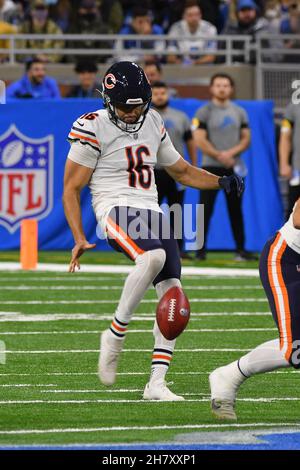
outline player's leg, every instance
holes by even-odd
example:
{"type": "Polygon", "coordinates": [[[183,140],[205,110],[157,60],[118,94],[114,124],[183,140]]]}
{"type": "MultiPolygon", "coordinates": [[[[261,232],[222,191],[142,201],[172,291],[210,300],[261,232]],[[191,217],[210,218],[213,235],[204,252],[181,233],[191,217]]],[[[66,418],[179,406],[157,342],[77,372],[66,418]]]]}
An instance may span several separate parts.
{"type": "MultiPolygon", "coordinates": [[[[155,320],[153,332],[155,342],[153,351],[150,378],[149,382],[145,388],[143,398],[149,400],[178,401],[183,400],[183,397],[176,395],[168,389],[165,378],[170,365],[176,342],[176,340],[169,341],[164,337],[160,331],[156,320],[155,320]]],[[[172,287],[181,287],[180,277],[181,275],[181,267],[179,251],[177,242],[171,229],[169,240],[162,237],[162,244],[166,253],[166,261],[164,267],[155,279],[153,283],[157,293],[159,301],[167,291],[172,287]]],[[[164,225],[168,223],[164,216],[162,222],[164,225]]]]}
{"type": "Polygon", "coordinates": [[[167,197],[167,190],[166,179],[168,175],[166,171],[163,169],[155,169],[154,171],[155,177],[155,181],[157,189],[158,195],[158,204],[161,205],[165,197],[167,197]]]}
{"type": "MultiPolygon", "coordinates": [[[[200,204],[204,204],[204,244],[202,248],[196,252],[196,258],[201,259],[206,259],[206,248],[207,236],[210,224],[211,216],[212,218],[216,198],[218,194],[219,190],[201,190],[200,195],[200,204]]],[[[220,173],[222,173],[222,169],[215,167],[202,167],[206,170],[218,175],[220,173]]]]}
{"type": "MultiPolygon", "coordinates": [[[[300,304],[299,297],[296,293],[293,281],[296,271],[296,264],[285,263],[283,257],[287,247],[282,242],[280,233],[265,245],[260,260],[260,274],[262,283],[268,298],[273,317],[279,329],[280,340],[275,339],[262,344],[242,357],[237,361],[213,371],[209,378],[210,382],[212,405],[212,410],[215,416],[222,419],[236,419],[234,408],[236,394],[241,384],[248,378],[255,374],[273,371],[280,368],[290,367],[291,363],[292,344],[298,335],[300,340],[299,310],[300,304]]],[[[300,286],[299,281],[297,288],[300,286]]]]}
{"type": "Polygon", "coordinates": [[[237,195],[232,193],[230,194],[225,193],[229,215],[232,231],[235,240],[237,253],[244,253],[245,243],[244,222],[243,218],[242,209],[242,197],[238,197],[237,195]]]}
{"type": "MultiPolygon", "coordinates": [[[[133,313],[139,304],[147,290],[164,265],[166,256],[165,252],[159,240],[154,238],[152,241],[150,237],[133,239],[127,234],[130,228],[130,224],[137,216],[128,215],[128,208],[116,208],[110,215],[107,222],[107,230],[110,238],[109,242],[113,247],[122,251],[135,262],[135,266],[126,279],[114,318],[109,329],[104,331],[101,337],[100,355],[99,364],[99,375],[101,382],[106,385],[110,385],[114,383],[116,377],[117,361],[122,348],[126,333],[127,328],[133,313]]],[[[148,229],[148,224],[144,213],[139,220],[141,228],[147,235],[148,229]]]]}

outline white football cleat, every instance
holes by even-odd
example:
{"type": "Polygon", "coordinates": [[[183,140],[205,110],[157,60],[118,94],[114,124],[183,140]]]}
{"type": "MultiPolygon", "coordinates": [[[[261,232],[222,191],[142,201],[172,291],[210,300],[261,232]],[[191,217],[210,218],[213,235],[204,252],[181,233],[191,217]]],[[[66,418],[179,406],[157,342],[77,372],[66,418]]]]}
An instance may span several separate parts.
{"type": "Polygon", "coordinates": [[[101,334],[100,339],[100,353],[98,367],[98,373],[100,381],[105,385],[110,386],[114,384],[116,379],[116,374],[119,355],[122,350],[124,342],[124,339],[118,339],[113,337],[111,331],[108,329],[101,334]]]}
{"type": "Polygon", "coordinates": [[[219,419],[236,421],[237,417],[234,409],[235,407],[236,394],[240,385],[241,381],[240,377],[234,377],[232,374],[232,364],[228,366],[220,367],[212,372],[209,376],[209,380],[211,392],[211,409],[214,416],[219,419]]]}
{"type": "Polygon", "coordinates": [[[175,394],[167,387],[167,383],[163,380],[159,380],[161,381],[155,381],[147,383],[144,390],[143,397],[144,400],[149,400],[170,401],[184,401],[184,397],[175,394]]]}

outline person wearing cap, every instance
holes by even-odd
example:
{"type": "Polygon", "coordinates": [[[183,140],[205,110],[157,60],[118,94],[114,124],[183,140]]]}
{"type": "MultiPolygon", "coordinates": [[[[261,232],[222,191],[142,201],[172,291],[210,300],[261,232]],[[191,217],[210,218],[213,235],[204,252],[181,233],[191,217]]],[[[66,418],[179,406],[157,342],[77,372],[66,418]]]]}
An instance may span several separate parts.
{"type": "MultiPolygon", "coordinates": [[[[81,0],[79,6],[78,10],[74,16],[67,32],[69,34],[81,35],[83,39],[79,41],[77,40],[72,40],[68,42],[68,47],[72,49],[87,49],[85,50],[95,49],[99,49],[99,54],[88,57],[95,62],[105,62],[108,58],[108,56],[101,55],[101,49],[112,49],[112,41],[104,40],[91,40],[86,37],[88,35],[95,35],[93,34],[103,35],[113,33],[104,22],[97,4],[96,0],[81,0]]],[[[72,63],[76,60],[80,60],[80,56],[68,55],[67,60],[72,63]]]]}
{"type": "MultiPolygon", "coordinates": [[[[22,34],[38,34],[59,35],[63,34],[61,30],[49,17],[49,8],[47,4],[44,0],[34,0],[31,5],[29,18],[20,26],[19,33],[22,34]]],[[[17,49],[41,49],[38,58],[45,62],[59,62],[62,58],[61,54],[48,54],[50,55],[43,54],[43,49],[53,49],[54,51],[58,51],[64,48],[64,41],[56,39],[32,39],[28,40],[17,40],[17,49]]],[[[26,61],[26,55],[18,56],[18,60],[22,61],[26,61]]],[[[29,51],[28,55],[30,55],[29,51]]]]}
{"type": "Polygon", "coordinates": [[[98,68],[95,62],[87,59],[83,59],[77,63],[74,69],[78,77],[79,84],[74,86],[66,97],[71,98],[91,98],[95,97],[96,90],[100,88],[100,84],[96,84],[96,76],[98,68]]]}
{"type": "MultiPolygon", "coordinates": [[[[260,11],[257,3],[253,0],[238,0],[236,7],[236,16],[237,20],[229,22],[222,33],[225,35],[239,35],[252,36],[252,42],[255,42],[258,33],[267,32],[269,31],[269,22],[264,18],[259,16],[260,11]]],[[[243,63],[247,61],[245,54],[234,55],[234,62],[241,62],[243,63]]],[[[244,42],[240,41],[233,41],[233,49],[244,49],[244,42]]],[[[255,55],[251,53],[249,59],[250,63],[255,63],[255,55]]],[[[222,43],[220,46],[221,49],[225,49],[226,45],[222,43]]]]}

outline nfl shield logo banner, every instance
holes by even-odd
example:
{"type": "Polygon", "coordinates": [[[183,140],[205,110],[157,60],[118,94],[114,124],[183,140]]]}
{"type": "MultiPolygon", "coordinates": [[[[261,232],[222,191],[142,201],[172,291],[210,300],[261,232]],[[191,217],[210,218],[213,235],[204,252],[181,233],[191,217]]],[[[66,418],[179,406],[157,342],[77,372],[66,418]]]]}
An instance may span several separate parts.
{"type": "Polygon", "coordinates": [[[12,234],[20,225],[21,219],[33,217],[39,220],[45,217],[51,212],[53,204],[53,136],[49,135],[39,139],[35,139],[25,136],[13,125],[0,137],[0,225],[4,226],[12,234]]]}

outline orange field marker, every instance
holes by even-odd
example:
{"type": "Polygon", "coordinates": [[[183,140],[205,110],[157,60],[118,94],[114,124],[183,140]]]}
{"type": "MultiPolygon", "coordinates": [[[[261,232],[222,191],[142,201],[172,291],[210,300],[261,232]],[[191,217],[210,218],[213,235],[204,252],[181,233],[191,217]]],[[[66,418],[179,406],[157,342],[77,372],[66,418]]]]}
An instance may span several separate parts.
{"type": "Polygon", "coordinates": [[[20,252],[20,256],[21,268],[24,270],[29,270],[36,269],[38,260],[38,224],[36,219],[24,219],[21,223],[21,235],[20,252]]]}

